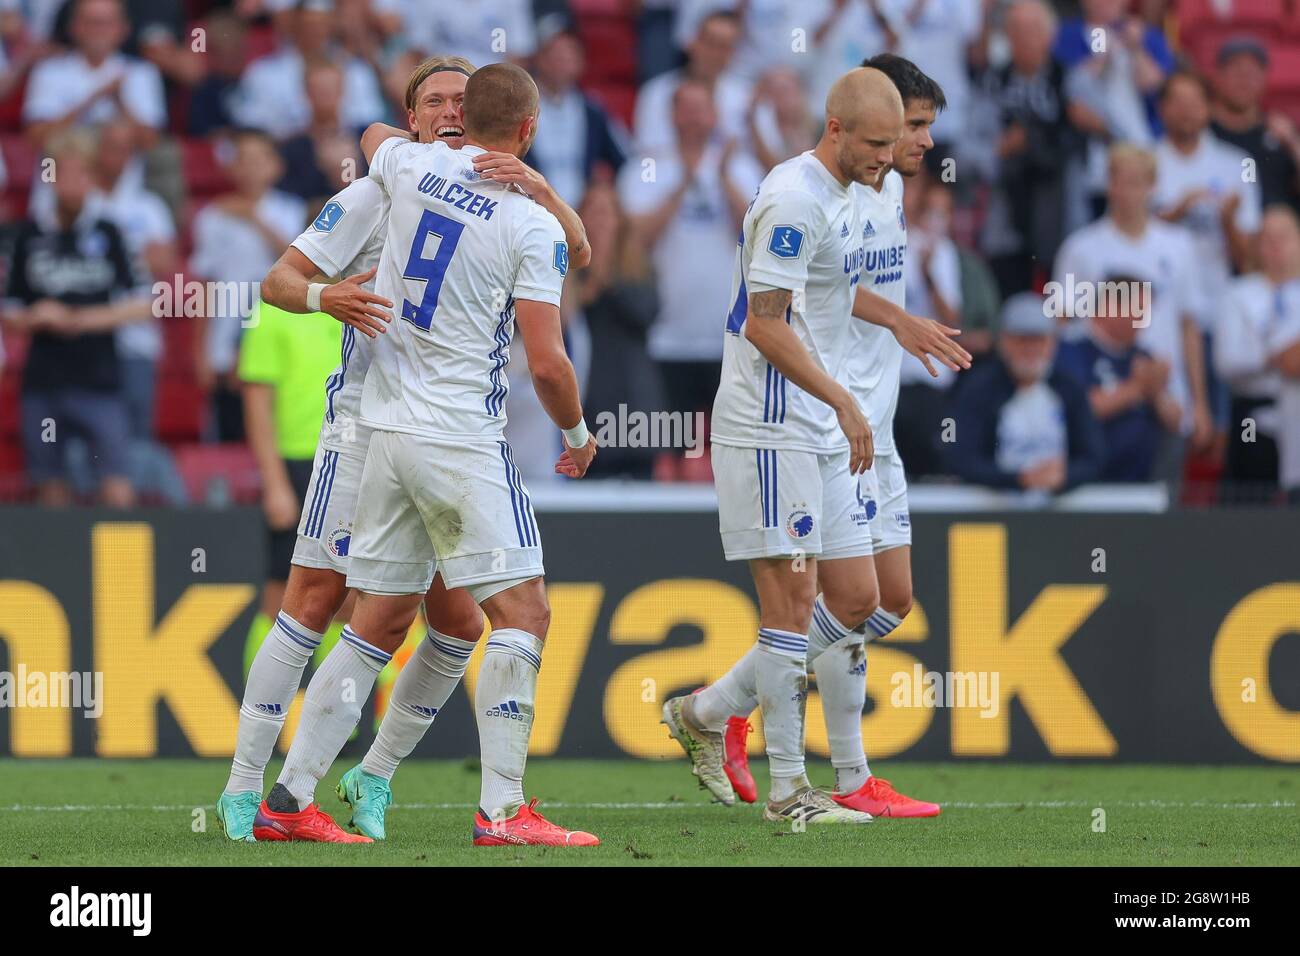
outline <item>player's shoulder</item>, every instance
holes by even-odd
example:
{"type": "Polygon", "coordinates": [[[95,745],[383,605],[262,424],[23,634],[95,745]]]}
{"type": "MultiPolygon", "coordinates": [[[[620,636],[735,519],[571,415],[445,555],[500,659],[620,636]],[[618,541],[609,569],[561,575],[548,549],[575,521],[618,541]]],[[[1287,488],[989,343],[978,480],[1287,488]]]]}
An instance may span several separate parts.
{"type": "Polygon", "coordinates": [[[309,226],[309,232],[326,235],[336,232],[341,225],[349,229],[361,228],[362,224],[372,227],[385,218],[389,203],[387,195],[379,185],[367,176],[351,183],[330,198],[322,207],[309,226]]]}
{"type": "Polygon", "coordinates": [[[769,208],[779,208],[788,213],[800,213],[808,219],[825,219],[826,199],[823,186],[804,159],[812,154],[802,154],[780,164],[771,170],[760,185],[755,201],[755,209],[760,212],[769,208]]]}

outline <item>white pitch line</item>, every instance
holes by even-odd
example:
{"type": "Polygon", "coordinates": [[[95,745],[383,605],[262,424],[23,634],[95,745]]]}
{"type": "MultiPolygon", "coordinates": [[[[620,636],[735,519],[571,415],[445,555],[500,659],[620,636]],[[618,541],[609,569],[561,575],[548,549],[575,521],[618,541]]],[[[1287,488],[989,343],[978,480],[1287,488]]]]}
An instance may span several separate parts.
{"type": "MultiPolygon", "coordinates": [[[[1103,807],[1177,809],[1252,810],[1257,809],[1295,809],[1298,803],[1290,801],[1226,803],[1165,801],[1158,800],[1136,801],[1074,801],[1020,801],[976,802],[954,801],[941,804],[944,808],[981,810],[1030,809],[1069,809],[1103,807]]],[[[207,809],[206,805],[179,804],[163,805],[125,804],[105,805],[87,804],[39,805],[0,805],[0,812],[152,811],[161,812],[190,811],[200,808],[207,809]]],[[[611,809],[624,810],[714,809],[715,804],[678,802],[566,802],[547,802],[548,807],[560,809],[611,809]]],[[[475,810],[478,805],[471,803],[402,803],[392,805],[395,810],[475,810]]]]}

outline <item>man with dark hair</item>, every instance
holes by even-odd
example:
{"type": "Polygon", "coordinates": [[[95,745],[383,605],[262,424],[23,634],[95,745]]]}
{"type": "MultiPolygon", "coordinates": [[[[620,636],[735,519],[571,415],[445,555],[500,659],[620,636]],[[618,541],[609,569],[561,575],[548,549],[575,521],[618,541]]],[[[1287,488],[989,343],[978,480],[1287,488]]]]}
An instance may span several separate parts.
{"type": "Polygon", "coordinates": [[[1211,130],[1219,139],[1248,153],[1257,163],[1262,207],[1284,202],[1300,210],[1300,132],[1292,119],[1280,111],[1264,111],[1262,102],[1268,86],[1270,63],[1269,55],[1263,45],[1252,36],[1230,38],[1220,47],[1216,59],[1211,130]]]}

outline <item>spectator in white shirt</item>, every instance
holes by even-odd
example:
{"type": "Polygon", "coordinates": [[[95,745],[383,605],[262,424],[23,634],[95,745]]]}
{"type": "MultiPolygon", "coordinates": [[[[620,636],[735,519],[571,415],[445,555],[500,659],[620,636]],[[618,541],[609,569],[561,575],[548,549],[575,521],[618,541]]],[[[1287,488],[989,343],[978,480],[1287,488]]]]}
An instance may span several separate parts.
{"type": "Polygon", "coordinates": [[[737,236],[748,205],[764,175],[754,158],[737,147],[734,139],[720,144],[715,135],[719,118],[707,85],[687,80],[678,86],[673,97],[674,149],[653,159],[653,165],[628,163],[618,181],[620,197],[642,242],[651,250],[659,288],[660,310],[648,336],[648,350],[662,372],[669,409],[680,412],[708,411],[712,404],[720,378],[724,320],[730,303],[727,283],[719,279],[729,274],[734,262],[737,236]]]}
{"type": "MultiPolygon", "coordinates": [[[[1160,110],[1166,133],[1156,147],[1157,180],[1153,203],[1164,220],[1185,226],[1193,237],[1202,302],[1212,303],[1234,272],[1250,270],[1254,235],[1259,230],[1261,213],[1259,186],[1248,174],[1249,156],[1243,151],[1216,138],[1209,130],[1210,116],[1208,88],[1201,77],[1185,70],[1172,73],[1161,92],[1160,110]]],[[[1211,316],[1198,316],[1207,329],[1211,316]]]]}
{"type": "Polygon", "coordinates": [[[750,85],[729,72],[740,37],[740,23],[735,14],[727,11],[716,11],[705,16],[687,50],[687,62],[683,67],[650,80],[639,90],[634,119],[635,148],[644,155],[652,155],[674,146],[674,92],[687,79],[703,85],[712,93],[718,118],[718,131],[724,139],[744,137],[746,116],[750,101],[750,85]]]}
{"type": "Polygon", "coordinates": [[[809,107],[809,100],[798,73],[791,68],[779,67],[762,74],[755,86],[753,98],[746,117],[748,137],[755,156],[766,171],[782,162],[813,147],[817,140],[816,122],[809,107]]]}
{"type": "MultiPolygon", "coordinates": [[[[1195,314],[1199,308],[1195,254],[1187,232],[1154,216],[1150,210],[1156,175],[1154,155],[1132,144],[1120,144],[1110,149],[1107,216],[1069,235],[1058,252],[1053,279],[1070,301],[1077,301],[1088,288],[1096,289],[1112,275],[1133,275],[1151,284],[1150,314],[1138,337],[1139,345],[1171,366],[1169,389],[1183,408],[1182,434],[1190,441],[1191,450],[1198,453],[1208,450],[1215,436],[1209,405],[1203,340],[1195,314]]],[[[1157,469],[1159,478],[1175,483],[1181,472],[1183,442],[1166,442],[1168,453],[1157,469]]],[[[1083,314],[1066,334],[1082,333],[1083,314]]]]}
{"type": "Polygon", "coordinates": [[[735,13],[741,26],[741,39],[733,66],[736,75],[753,84],[766,71],[777,68],[797,66],[807,53],[812,34],[823,14],[824,0],[701,0],[681,0],[674,29],[676,47],[687,50],[702,21],[711,13],[722,10],[735,13]],[[795,32],[802,31],[802,38],[795,32]]]}
{"type": "Polygon", "coordinates": [[[273,141],[264,133],[246,129],[235,136],[235,155],[228,172],[236,190],[206,205],[194,219],[194,248],[189,270],[191,277],[206,282],[233,283],[238,295],[215,295],[216,314],[201,316],[196,337],[196,362],[198,382],[214,395],[217,437],[222,441],[239,440],[243,433],[239,386],[235,373],[242,322],[247,317],[257,285],[304,225],[306,210],[302,200],[271,188],[283,175],[283,164],[273,141]]]}
{"type": "Polygon", "coordinates": [[[1258,501],[1259,488],[1275,488],[1278,480],[1280,418],[1278,401],[1284,377],[1279,364],[1300,323],[1300,232],[1295,213],[1287,206],[1275,205],[1264,214],[1258,244],[1260,271],[1231,281],[1216,310],[1214,363],[1217,371],[1232,391],[1224,478],[1238,486],[1225,488],[1226,498],[1258,501]]]}
{"type": "Polygon", "coordinates": [[[68,127],[118,122],[130,125],[137,146],[146,149],[153,145],[167,118],[162,79],[155,65],[126,56],[120,51],[130,29],[120,0],[76,0],[69,27],[75,50],[40,62],[33,70],[27,86],[22,116],[28,138],[39,147],[53,134],[68,127]]]}
{"type": "Polygon", "coordinates": [[[537,39],[530,0],[447,0],[431,3],[426,0],[401,0],[408,44],[428,55],[459,55],[479,65],[507,60],[518,63],[536,53],[537,39]]]}
{"type": "Polygon", "coordinates": [[[286,15],[287,32],[280,50],[254,62],[246,69],[235,98],[233,114],[240,125],[264,130],[280,141],[305,130],[310,120],[310,108],[305,88],[306,63],[311,60],[324,59],[340,64],[344,72],[344,84],[342,121],[347,127],[360,128],[385,117],[384,101],[376,73],[369,63],[347,53],[334,39],[335,17],[329,0],[307,0],[299,8],[286,15]]]}
{"type": "Polygon", "coordinates": [[[606,167],[607,182],[617,173],[624,161],[624,148],[609,116],[579,89],[578,82],[584,68],[583,48],[577,35],[565,24],[558,24],[542,34],[544,38],[533,61],[531,71],[538,85],[542,110],[547,118],[526,160],[546,177],[557,194],[574,209],[581,203],[588,184],[598,166],[606,167]]]}

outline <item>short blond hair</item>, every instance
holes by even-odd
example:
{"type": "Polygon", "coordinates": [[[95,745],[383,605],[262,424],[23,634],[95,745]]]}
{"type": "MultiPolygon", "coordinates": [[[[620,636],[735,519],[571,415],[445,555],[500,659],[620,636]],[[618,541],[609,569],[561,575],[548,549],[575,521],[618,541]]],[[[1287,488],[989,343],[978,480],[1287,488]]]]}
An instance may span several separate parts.
{"type": "Polygon", "coordinates": [[[1152,152],[1140,146],[1130,143],[1122,142],[1111,146],[1108,152],[1107,170],[1111,173],[1117,163],[1130,161],[1142,167],[1152,181],[1156,180],[1157,172],[1157,160],[1152,152]]]}
{"type": "Polygon", "coordinates": [[[414,112],[416,105],[416,97],[420,87],[433,73],[443,70],[463,71],[467,76],[472,75],[477,70],[468,59],[460,56],[445,56],[439,55],[428,57],[416,66],[408,81],[405,94],[405,105],[409,111],[414,112]]]}

